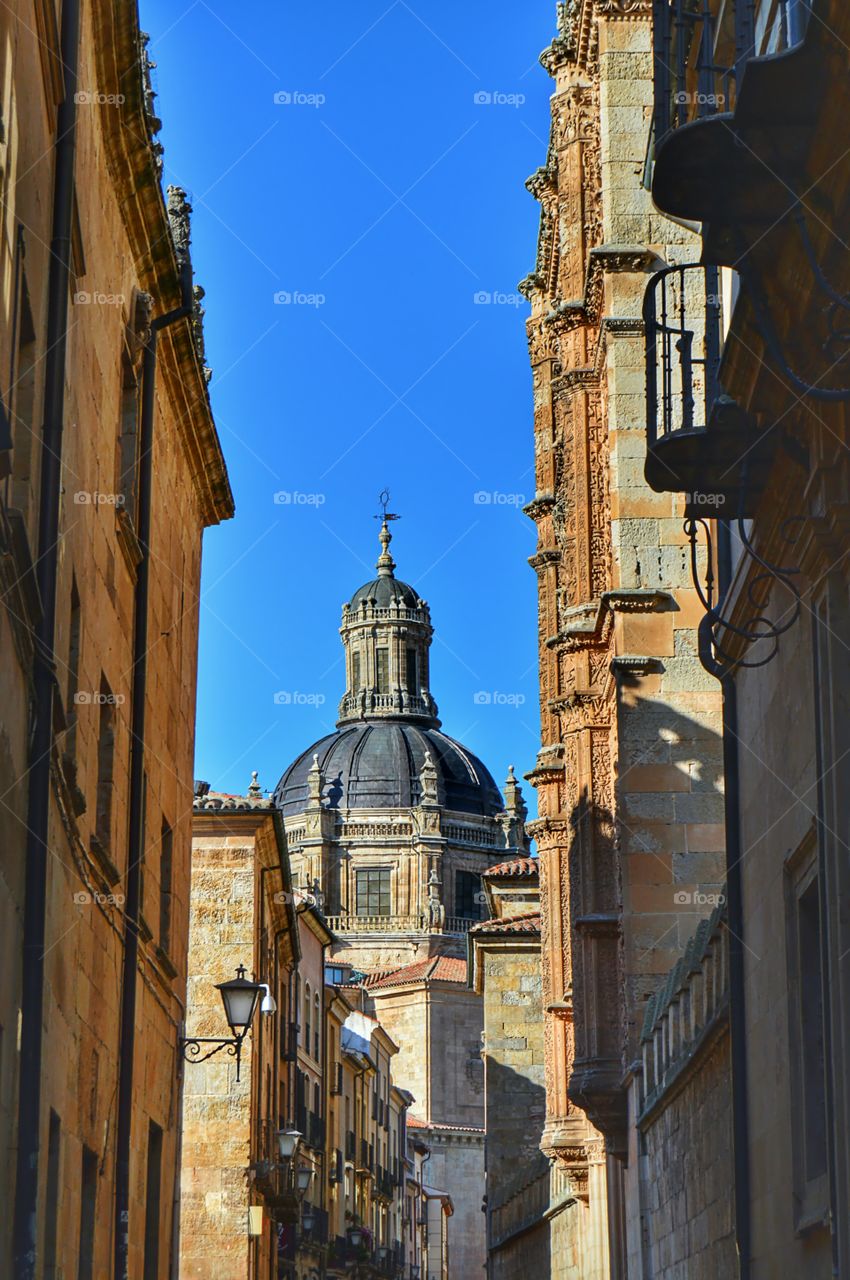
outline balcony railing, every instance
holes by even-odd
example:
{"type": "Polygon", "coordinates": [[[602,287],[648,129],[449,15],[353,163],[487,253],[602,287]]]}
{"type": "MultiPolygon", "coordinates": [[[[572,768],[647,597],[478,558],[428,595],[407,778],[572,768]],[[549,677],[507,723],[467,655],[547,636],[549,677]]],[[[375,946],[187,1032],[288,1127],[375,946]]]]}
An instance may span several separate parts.
{"type": "Polygon", "coordinates": [[[659,208],[676,217],[708,224],[715,239],[714,260],[736,261],[742,253],[740,238],[729,229],[756,222],[769,227],[793,205],[793,175],[808,152],[818,73],[804,48],[811,0],[654,0],[654,148],[653,195],[659,208]],[[722,244],[728,256],[720,257],[722,244]]]}
{"type": "Polygon", "coordinates": [[[657,492],[685,493],[688,515],[734,517],[746,514],[763,486],[767,461],[766,448],[746,414],[722,390],[720,382],[722,302],[720,272],[716,265],[684,264],[663,269],[652,277],[645,293],[647,452],[645,471],[648,484],[657,492]]]}
{"type": "Polygon", "coordinates": [[[733,112],[745,65],[753,58],[777,54],[796,46],[804,38],[812,0],[711,0],[654,0],[655,82],[655,141],[658,146],[670,131],[707,116],[733,112]]]}
{"type": "Polygon", "coordinates": [[[326,1211],[305,1201],[302,1206],[301,1217],[301,1229],[299,1235],[299,1244],[317,1246],[326,1244],[328,1240],[328,1229],[329,1219],[326,1211]],[[309,1222],[309,1227],[304,1225],[309,1222]]]}

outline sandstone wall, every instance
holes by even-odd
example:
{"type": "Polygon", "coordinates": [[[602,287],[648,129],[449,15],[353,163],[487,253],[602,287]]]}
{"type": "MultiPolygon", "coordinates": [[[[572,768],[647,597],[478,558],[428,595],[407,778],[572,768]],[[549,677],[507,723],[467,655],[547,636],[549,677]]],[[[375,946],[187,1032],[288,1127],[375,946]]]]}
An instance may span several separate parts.
{"type": "Polygon", "coordinates": [[[643,1228],[646,1250],[645,1280],[735,1280],[738,1274],[734,1232],[733,1167],[730,1096],[731,1084],[728,1034],[723,1034],[704,1055],[696,1057],[684,1086],[662,1099],[650,1122],[643,1126],[644,1217],[643,1228]]]}

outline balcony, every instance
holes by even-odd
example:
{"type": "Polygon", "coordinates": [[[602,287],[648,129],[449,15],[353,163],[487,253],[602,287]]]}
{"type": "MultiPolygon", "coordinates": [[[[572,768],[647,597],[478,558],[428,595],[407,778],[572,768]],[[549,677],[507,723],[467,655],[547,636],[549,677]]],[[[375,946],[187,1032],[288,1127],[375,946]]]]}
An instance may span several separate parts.
{"type": "Polygon", "coordinates": [[[373,1195],[387,1200],[392,1201],[394,1194],[394,1182],[390,1171],[378,1166],[373,1187],[373,1195]]]}
{"type": "Polygon", "coordinates": [[[688,516],[735,518],[751,514],[765,483],[771,460],[768,432],[759,432],[749,415],[723,393],[719,378],[721,362],[721,313],[720,272],[716,266],[685,264],[664,269],[652,276],[645,294],[647,449],[644,477],[655,492],[685,493],[688,516]]]}
{"type": "Polygon", "coordinates": [[[303,1144],[316,1150],[323,1150],[325,1143],[325,1123],[322,1117],[311,1111],[305,1111],[304,1116],[304,1129],[303,1144]]]}
{"type": "Polygon", "coordinates": [[[655,161],[652,190],[657,207],[674,217],[710,224],[718,246],[728,241],[730,255],[741,246],[733,231],[743,224],[770,225],[796,200],[789,188],[805,157],[811,128],[816,117],[819,84],[815,60],[805,45],[812,0],[654,0],[654,117],[655,161]]]}
{"type": "Polygon", "coordinates": [[[315,1249],[328,1243],[328,1227],[329,1221],[328,1212],[306,1201],[302,1206],[301,1221],[301,1227],[298,1240],[299,1247],[305,1247],[315,1249]]]}
{"type": "Polygon", "coordinates": [[[261,1195],[275,1220],[280,1223],[291,1224],[297,1221],[300,1201],[291,1165],[280,1161],[277,1124],[268,1119],[260,1124],[257,1158],[249,1167],[255,1191],[261,1195]]]}

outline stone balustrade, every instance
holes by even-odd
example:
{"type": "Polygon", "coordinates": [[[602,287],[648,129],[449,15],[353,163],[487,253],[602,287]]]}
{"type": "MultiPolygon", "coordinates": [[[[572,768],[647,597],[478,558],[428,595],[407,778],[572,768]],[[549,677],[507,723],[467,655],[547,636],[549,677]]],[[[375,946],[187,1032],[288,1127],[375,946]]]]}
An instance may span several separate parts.
{"type": "Polygon", "coordinates": [[[427,932],[465,934],[476,921],[465,917],[448,917],[444,926],[440,929],[431,925],[428,916],[423,914],[417,915],[396,916],[386,915],[380,916],[347,914],[327,917],[326,922],[331,931],[338,934],[365,933],[427,932]]]}
{"type": "Polygon", "coordinates": [[[678,1075],[681,1068],[692,1056],[697,1045],[717,1021],[726,1014],[728,1003],[728,932],[725,922],[725,906],[717,906],[711,916],[701,921],[687,945],[684,955],[671,970],[665,984],[648,1002],[642,1032],[642,1077],[640,1085],[640,1111],[645,1112],[655,1104],[678,1075]]]}

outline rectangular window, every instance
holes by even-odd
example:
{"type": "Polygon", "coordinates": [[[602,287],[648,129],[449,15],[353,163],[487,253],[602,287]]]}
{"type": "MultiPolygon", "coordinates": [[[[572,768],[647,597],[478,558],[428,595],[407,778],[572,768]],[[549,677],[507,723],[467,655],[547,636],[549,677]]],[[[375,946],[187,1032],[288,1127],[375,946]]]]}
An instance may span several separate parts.
{"type": "Polygon", "coordinates": [[[137,515],[137,496],[139,453],[139,396],[138,383],[133,365],[126,350],[122,362],[122,379],[119,430],[116,445],[116,493],[122,495],[121,507],[134,523],[137,515]]]}
{"type": "Polygon", "coordinates": [[[814,839],[809,837],[786,865],[786,921],[791,1082],[792,1086],[791,1119],[793,1158],[795,1225],[799,1231],[822,1220],[827,1208],[827,1120],[825,1103],[824,1001],[822,959],[822,934],[818,866],[814,839]]]}
{"type": "Polygon", "coordinates": [[[60,1185],[61,1123],[58,1115],[51,1108],[49,1122],[44,1249],[44,1280],[57,1280],[57,1229],[60,1210],[60,1185]]]}
{"type": "Polygon", "coordinates": [[[800,1043],[803,1086],[805,1157],[806,1180],[812,1181],[826,1171],[826,1123],[824,1099],[824,1055],[820,909],[816,875],[797,899],[800,1043]]]}
{"type": "Polygon", "coordinates": [[[13,505],[25,512],[29,510],[36,486],[35,467],[35,408],[36,386],[36,336],[26,279],[22,274],[17,319],[18,328],[15,367],[10,397],[11,405],[13,451],[12,455],[13,505]]]}
{"type": "Polygon", "coordinates": [[[482,916],[482,902],[481,877],[476,873],[461,870],[456,872],[455,881],[455,915],[464,919],[479,920],[482,916]]]}
{"type": "Polygon", "coordinates": [[[391,912],[391,869],[374,869],[356,872],[356,915],[361,916],[389,916],[391,912]]]}
{"type": "Polygon", "coordinates": [[[152,1121],[149,1124],[145,1216],[144,1267],[143,1274],[144,1280],[159,1280],[159,1246],[161,1226],[161,1176],[163,1133],[160,1127],[152,1121]]]}
{"type": "Polygon", "coordinates": [[[79,689],[79,677],[81,630],[81,606],[76,577],[72,576],[70,599],[67,682],[66,703],[66,718],[68,725],[63,752],[73,760],[76,752],[77,705],[76,700],[79,689]]]}
{"type": "Polygon", "coordinates": [[[376,650],[376,680],[377,692],[385,694],[389,692],[389,652],[387,648],[380,648],[376,650]]]}
{"type": "Polygon", "coordinates": [[[160,900],[159,923],[159,945],[166,954],[170,953],[171,947],[173,855],[173,831],[163,817],[161,831],[160,858],[160,900]]]}
{"type": "Polygon", "coordinates": [[[415,648],[408,648],[406,654],[406,685],[408,692],[415,695],[419,693],[418,664],[418,656],[415,648]]]}
{"type": "Polygon", "coordinates": [[[77,1280],[93,1280],[94,1272],[94,1247],[97,1191],[97,1154],[84,1146],[82,1152],[80,1219],[77,1276],[77,1280]]]}
{"type": "Polygon", "coordinates": [[[352,692],[356,692],[361,686],[361,658],[359,653],[353,653],[351,661],[352,674],[351,677],[351,688],[352,692]]]}
{"type": "Polygon", "coordinates": [[[115,709],[114,697],[106,679],[102,676],[99,697],[99,723],[97,769],[97,802],[95,822],[95,836],[104,850],[109,851],[111,843],[112,813],[114,769],[115,709]]]}

